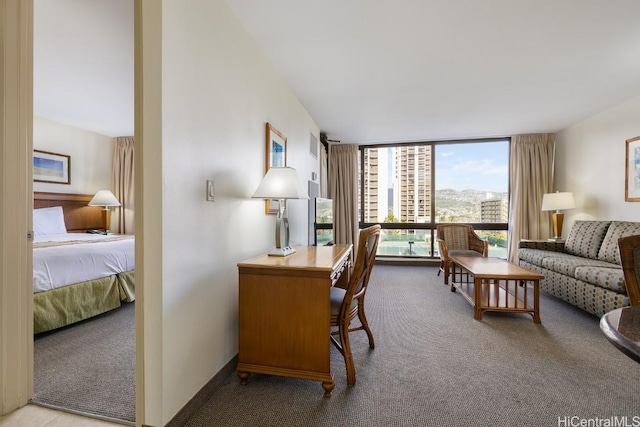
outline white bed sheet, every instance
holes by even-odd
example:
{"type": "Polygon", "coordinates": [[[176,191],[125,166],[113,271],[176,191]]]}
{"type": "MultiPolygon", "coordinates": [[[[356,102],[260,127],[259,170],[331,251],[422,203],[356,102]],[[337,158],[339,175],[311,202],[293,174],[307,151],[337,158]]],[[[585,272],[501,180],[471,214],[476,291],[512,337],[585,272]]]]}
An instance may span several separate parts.
{"type": "Polygon", "coordinates": [[[34,293],[50,290],[72,284],[134,270],[135,266],[135,242],[133,236],[124,236],[122,240],[99,241],[113,239],[115,235],[102,235],[83,233],[68,233],[60,235],[52,235],[35,238],[33,242],[59,242],[86,241],[86,243],[68,244],[58,246],[34,248],[33,253],[33,262],[34,278],[33,285],[34,293]]]}

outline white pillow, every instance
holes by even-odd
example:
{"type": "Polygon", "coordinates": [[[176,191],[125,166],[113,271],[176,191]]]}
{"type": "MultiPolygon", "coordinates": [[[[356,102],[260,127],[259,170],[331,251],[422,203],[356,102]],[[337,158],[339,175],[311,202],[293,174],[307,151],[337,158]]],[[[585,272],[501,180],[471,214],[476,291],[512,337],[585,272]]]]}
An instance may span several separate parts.
{"type": "Polygon", "coordinates": [[[66,234],[67,232],[64,220],[63,210],[61,206],[57,206],[55,207],[34,209],[33,216],[34,233],[36,237],[49,235],[66,234]]]}

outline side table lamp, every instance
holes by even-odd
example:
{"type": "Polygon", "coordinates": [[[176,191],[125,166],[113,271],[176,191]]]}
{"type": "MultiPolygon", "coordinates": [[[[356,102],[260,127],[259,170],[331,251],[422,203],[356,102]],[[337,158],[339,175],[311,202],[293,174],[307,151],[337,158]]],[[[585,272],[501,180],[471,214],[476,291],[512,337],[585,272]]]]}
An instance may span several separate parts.
{"type": "Polygon", "coordinates": [[[275,241],[276,249],[268,253],[268,255],[285,257],[295,252],[289,243],[289,226],[286,205],[286,199],[304,199],[308,198],[306,191],[300,186],[297,174],[295,169],[290,167],[271,167],[264,176],[259,186],[251,198],[273,199],[277,199],[279,203],[278,211],[276,220],[275,241]]]}
{"type": "Polygon", "coordinates": [[[121,206],[120,203],[110,190],[99,190],[94,196],[88,204],[90,206],[99,206],[103,207],[102,212],[102,220],[105,234],[109,234],[110,226],[111,212],[109,208],[112,206],[121,206]]]}
{"type": "Polygon", "coordinates": [[[554,235],[553,240],[561,240],[564,214],[559,212],[562,210],[575,209],[575,201],[572,192],[556,192],[554,193],[547,193],[543,195],[541,211],[555,211],[552,216],[553,231],[554,235]]]}

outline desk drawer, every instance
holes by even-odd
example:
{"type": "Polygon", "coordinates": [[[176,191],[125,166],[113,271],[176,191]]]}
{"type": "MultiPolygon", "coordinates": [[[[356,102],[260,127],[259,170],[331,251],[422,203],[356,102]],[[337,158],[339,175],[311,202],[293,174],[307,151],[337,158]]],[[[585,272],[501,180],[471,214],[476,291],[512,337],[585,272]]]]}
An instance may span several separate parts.
{"type": "Polygon", "coordinates": [[[346,288],[348,281],[348,269],[350,265],[350,259],[347,257],[341,265],[332,272],[331,277],[331,285],[335,287],[338,283],[343,284],[343,286],[337,285],[346,288]]]}

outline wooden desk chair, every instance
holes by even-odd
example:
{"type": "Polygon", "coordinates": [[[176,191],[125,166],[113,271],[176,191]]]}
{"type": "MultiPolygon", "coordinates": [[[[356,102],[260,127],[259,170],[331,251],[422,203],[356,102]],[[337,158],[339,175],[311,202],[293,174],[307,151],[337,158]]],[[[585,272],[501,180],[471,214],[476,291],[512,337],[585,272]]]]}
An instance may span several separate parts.
{"type": "Polygon", "coordinates": [[[635,306],[640,306],[640,235],[621,237],[618,241],[621,263],[623,270],[627,292],[629,299],[630,305],[635,306]]]}
{"type": "Polygon", "coordinates": [[[374,263],[381,230],[380,225],[375,225],[360,231],[359,238],[354,266],[346,289],[332,287],[330,292],[331,304],[331,327],[337,327],[337,330],[330,330],[330,337],[331,341],[341,353],[345,360],[347,376],[347,384],[351,386],[355,385],[355,369],[349,339],[349,333],[354,331],[365,330],[367,334],[370,348],[374,349],[375,345],[373,336],[365,316],[364,301],[372,268],[374,263]],[[362,326],[350,328],[350,323],[357,315],[362,326]],[[334,337],[339,336],[339,340],[334,337]]]}
{"type": "Polygon", "coordinates": [[[439,224],[436,228],[441,263],[438,273],[439,277],[440,272],[444,272],[444,284],[449,285],[450,267],[450,256],[477,256],[488,257],[488,242],[484,240],[480,239],[471,225],[465,224],[439,224]]]}

